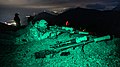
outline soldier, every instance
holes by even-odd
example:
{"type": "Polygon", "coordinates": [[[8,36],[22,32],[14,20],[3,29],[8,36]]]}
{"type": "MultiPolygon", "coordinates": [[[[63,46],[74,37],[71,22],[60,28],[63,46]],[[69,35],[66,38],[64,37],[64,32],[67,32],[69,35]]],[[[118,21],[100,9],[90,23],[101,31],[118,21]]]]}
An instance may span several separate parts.
{"type": "Polygon", "coordinates": [[[20,19],[18,15],[20,14],[16,13],[15,14],[14,21],[16,22],[16,26],[18,26],[19,28],[20,24],[20,19]]]}

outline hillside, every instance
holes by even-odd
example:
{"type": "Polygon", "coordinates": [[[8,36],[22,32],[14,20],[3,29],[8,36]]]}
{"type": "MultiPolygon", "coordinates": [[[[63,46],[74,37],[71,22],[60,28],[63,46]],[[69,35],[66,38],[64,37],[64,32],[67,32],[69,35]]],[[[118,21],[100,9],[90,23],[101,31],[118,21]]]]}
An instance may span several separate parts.
{"type": "MultiPolygon", "coordinates": [[[[45,24],[44,29],[41,25],[41,20],[40,22],[36,22],[34,25],[30,25],[28,26],[24,29],[19,30],[10,35],[11,34],[0,34],[4,37],[0,37],[0,43],[1,41],[0,47],[1,45],[0,50],[3,52],[0,52],[1,57],[0,58],[1,59],[0,66],[9,67],[17,67],[15,66],[23,67],[27,67],[27,66],[31,67],[35,66],[33,67],[62,67],[66,66],[73,67],[80,67],[80,66],[84,67],[88,66],[97,67],[95,66],[102,67],[119,67],[120,65],[120,55],[119,51],[120,45],[119,44],[120,39],[113,36],[107,35],[99,37],[97,36],[92,35],[86,32],[87,33],[80,31],[80,32],[76,30],[77,31],[73,31],[72,28],[67,28],[56,26],[51,26],[50,29],[47,29],[45,24]],[[15,36],[19,34],[19,33],[23,33],[18,36],[15,36]],[[10,37],[8,38],[3,38],[5,37],[3,36],[10,37]]],[[[44,21],[43,19],[42,22],[44,21]]]]}

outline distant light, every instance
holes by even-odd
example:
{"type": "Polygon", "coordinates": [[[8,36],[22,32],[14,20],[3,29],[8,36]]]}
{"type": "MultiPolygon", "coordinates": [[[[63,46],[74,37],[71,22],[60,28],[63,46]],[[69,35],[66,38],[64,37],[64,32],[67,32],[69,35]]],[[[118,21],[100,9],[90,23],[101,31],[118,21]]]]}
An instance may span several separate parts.
{"type": "Polygon", "coordinates": [[[17,26],[16,25],[16,23],[7,23],[7,25],[17,26]]]}
{"type": "Polygon", "coordinates": [[[27,18],[31,16],[26,16],[27,18]]]}
{"type": "Polygon", "coordinates": [[[7,25],[11,25],[9,22],[7,25]]]}
{"type": "Polygon", "coordinates": [[[16,26],[16,22],[13,20],[11,20],[7,22],[3,22],[8,25],[16,26]]]}
{"type": "Polygon", "coordinates": [[[34,12],[33,15],[34,16],[37,14],[34,12]]]}
{"type": "Polygon", "coordinates": [[[7,24],[7,22],[3,22],[6,24],[7,24]]]}
{"type": "Polygon", "coordinates": [[[86,29],[83,29],[83,31],[86,31],[86,29]]]}
{"type": "Polygon", "coordinates": [[[62,9],[66,9],[68,8],[64,8],[62,9]]]}
{"type": "Polygon", "coordinates": [[[58,11],[53,11],[54,13],[58,13],[58,11]]]}
{"type": "Polygon", "coordinates": [[[46,12],[46,10],[42,11],[45,12],[46,12]]]}

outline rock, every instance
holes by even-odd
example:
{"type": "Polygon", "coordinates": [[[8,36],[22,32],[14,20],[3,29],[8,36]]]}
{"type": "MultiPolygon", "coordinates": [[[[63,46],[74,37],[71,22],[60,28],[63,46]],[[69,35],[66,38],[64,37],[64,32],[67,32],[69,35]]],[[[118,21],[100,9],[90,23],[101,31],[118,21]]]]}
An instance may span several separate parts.
{"type": "Polygon", "coordinates": [[[66,56],[70,55],[70,52],[63,52],[59,55],[62,56],[66,56]]]}
{"type": "Polygon", "coordinates": [[[47,55],[53,54],[53,55],[59,52],[52,50],[42,50],[38,52],[35,52],[35,58],[37,59],[42,58],[46,58],[46,54],[47,55]]]}
{"type": "Polygon", "coordinates": [[[23,42],[27,42],[27,40],[26,39],[22,39],[23,42]]]}
{"type": "Polygon", "coordinates": [[[37,59],[41,58],[45,58],[46,57],[45,54],[42,54],[38,52],[35,53],[35,58],[37,59]]]}

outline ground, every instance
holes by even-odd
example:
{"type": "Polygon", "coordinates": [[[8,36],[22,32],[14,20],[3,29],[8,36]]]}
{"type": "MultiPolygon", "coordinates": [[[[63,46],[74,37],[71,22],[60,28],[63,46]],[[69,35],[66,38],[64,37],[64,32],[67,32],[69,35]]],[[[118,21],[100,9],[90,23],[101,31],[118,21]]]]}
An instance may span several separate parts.
{"type": "MultiPolygon", "coordinates": [[[[45,56],[47,57],[43,58],[36,58],[35,53],[40,51],[43,50],[56,50],[52,48],[50,48],[50,45],[54,45],[57,44],[57,41],[64,41],[77,36],[80,36],[76,34],[71,35],[68,33],[63,33],[58,36],[58,37],[42,39],[42,40],[28,42],[21,44],[16,44],[15,41],[16,36],[12,34],[2,34],[1,32],[0,40],[1,44],[0,45],[0,67],[119,67],[120,65],[120,55],[119,51],[120,45],[120,38],[114,38],[110,40],[98,42],[93,42],[89,43],[84,46],[84,52],[81,45],[75,48],[69,48],[53,55],[51,54],[45,56]],[[64,52],[69,52],[68,55],[64,55],[62,56],[60,55],[64,52]]],[[[87,35],[90,36],[88,37],[95,38],[96,36],[87,35]]],[[[58,50],[60,49],[55,49],[58,50]]]]}

